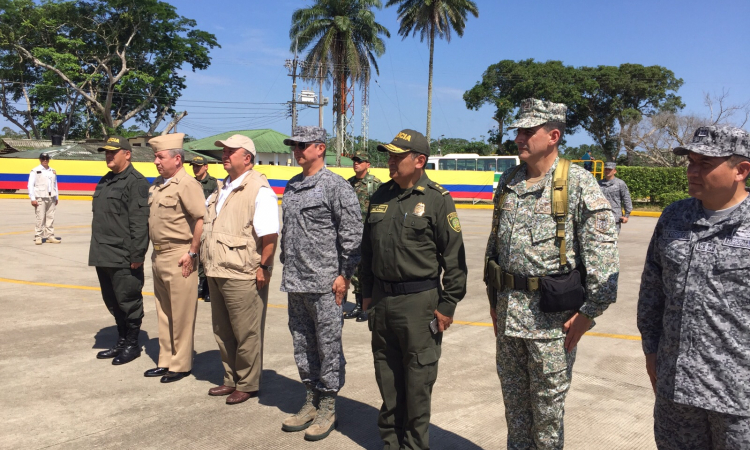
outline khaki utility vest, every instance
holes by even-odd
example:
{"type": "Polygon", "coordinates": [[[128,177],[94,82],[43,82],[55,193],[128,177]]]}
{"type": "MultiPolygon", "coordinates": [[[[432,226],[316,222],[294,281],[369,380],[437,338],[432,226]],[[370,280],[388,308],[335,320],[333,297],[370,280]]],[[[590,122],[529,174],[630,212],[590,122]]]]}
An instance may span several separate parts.
{"type": "Polygon", "coordinates": [[[217,217],[216,208],[219,195],[224,185],[224,180],[217,181],[218,188],[207,200],[208,204],[201,239],[201,261],[207,276],[211,277],[254,280],[261,261],[261,239],[256,235],[253,222],[256,198],[261,187],[271,188],[265,175],[250,169],[240,185],[227,196],[217,217]]]}

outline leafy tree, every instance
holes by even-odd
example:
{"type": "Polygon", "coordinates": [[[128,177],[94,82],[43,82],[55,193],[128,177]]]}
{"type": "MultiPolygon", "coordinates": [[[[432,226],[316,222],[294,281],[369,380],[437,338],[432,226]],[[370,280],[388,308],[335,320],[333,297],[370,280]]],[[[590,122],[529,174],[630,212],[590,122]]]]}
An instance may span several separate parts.
{"type": "Polygon", "coordinates": [[[587,151],[591,150],[592,154],[592,159],[597,160],[605,160],[606,156],[603,150],[600,146],[596,145],[583,144],[575,147],[567,147],[561,148],[561,153],[564,158],[572,160],[580,160],[587,151]]]}
{"type": "Polygon", "coordinates": [[[337,116],[336,128],[338,137],[335,144],[338,167],[343,151],[343,136],[345,135],[346,93],[348,82],[364,84],[369,83],[372,69],[379,74],[376,58],[383,55],[385,51],[385,44],[381,36],[390,37],[388,30],[376,21],[373,9],[382,9],[381,0],[316,0],[312,6],[296,10],[292,16],[292,24],[289,35],[292,41],[291,49],[309,50],[305,58],[306,71],[302,75],[310,77],[324,73],[334,85],[334,97],[333,106],[337,116]]]}
{"type": "Polygon", "coordinates": [[[477,110],[485,104],[495,105],[495,118],[499,126],[498,135],[503,136],[503,128],[513,120],[520,104],[525,98],[534,97],[567,105],[567,130],[571,134],[583,127],[604,151],[607,161],[614,161],[622,148],[621,128],[662,111],[674,111],[684,106],[676,92],[683,83],[670,70],[659,66],[646,67],[636,64],[625,64],[618,66],[579,67],[566,66],[559,61],[536,62],[532,59],[517,61],[505,60],[490,66],[473,88],[465,92],[464,99],[468,108],[477,110]]]}
{"type": "MultiPolygon", "coordinates": [[[[25,74],[37,74],[30,81],[37,84],[41,79],[44,89],[57,88],[57,92],[38,92],[35,101],[42,105],[70,97],[71,106],[83,104],[91,113],[86,123],[96,122],[102,134],[109,134],[131,119],[149,125],[152,114],[159,114],[167,107],[167,114],[185,87],[185,78],[176,72],[186,64],[194,71],[205,69],[210,65],[209,50],[218,46],[214,35],[195,28],[197,22],[178,15],[174,6],[158,0],[97,0],[81,1],[47,0],[40,3],[30,0],[1,0],[0,5],[0,54],[22,62],[21,67],[9,66],[5,57],[2,61],[4,69],[16,70],[17,79],[25,74]],[[51,100],[43,100],[46,94],[51,100]]],[[[34,118],[48,124],[59,124],[64,117],[48,115],[49,119],[34,118]]],[[[46,111],[55,110],[46,106],[46,111]]]]}
{"type": "Polygon", "coordinates": [[[430,143],[433,73],[434,45],[436,36],[450,42],[452,29],[459,37],[463,36],[466,20],[469,13],[478,18],[478,9],[476,3],[471,0],[389,0],[386,6],[399,5],[398,10],[400,25],[398,34],[404,39],[410,35],[415,36],[419,31],[421,43],[428,37],[429,43],[429,66],[427,120],[425,136],[430,143]]]}

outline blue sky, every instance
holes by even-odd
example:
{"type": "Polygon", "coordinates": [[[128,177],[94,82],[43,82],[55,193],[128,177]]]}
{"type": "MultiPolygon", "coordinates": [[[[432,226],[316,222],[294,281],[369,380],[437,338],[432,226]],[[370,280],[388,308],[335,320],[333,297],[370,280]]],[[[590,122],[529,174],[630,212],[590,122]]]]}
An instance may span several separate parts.
{"type": "MultiPolygon", "coordinates": [[[[750,25],[750,1],[632,0],[621,2],[587,0],[516,2],[477,0],[479,18],[469,17],[463,38],[436,42],[435,59],[432,138],[441,136],[482,139],[493,125],[491,106],[474,112],[467,109],[461,95],[475,84],[489,65],[504,59],[560,60],[573,66],[618,65],[624,63],[663,65],[685,81],[678,93],[687,106],[685,111],[704,115],[703,94],[730,90],[729,102],[742,103],[750,101],[750,25]]],[[[172,0],[179,14],[196,20],[199,28],[215,34],[222,48],[212,50],[213,63],[208,70],[188,74],[188,86],[179,105],[190,113],[177,130],[199,138],[236,129],[271,128],[289,134],[292,121],[284,117],[281,104],[291,99],[291,80],[283,63],[290,55],[288,34],[293,10],[310,5],[311,1],[172,0]]],[[[376,11],[377,20],[391,31],[391,38],[386,40],[386,52],[378,62],[381,71],[370,87],[370,137],[389,141],[401,128],[425,129],[429,46],[412,37],[403,40],[398,35],[396,7],[376,11]]],[[[317,125],[318,110],[301,111],[299,125],[317,125]]],[[[592,142],[583,131],[568,139],[569,145],[592,142]]],[[[331,129],[332,114],[330,106],[325,109],[325,127],[331,129]]],[[[361,117],[357,91],[356,120],[361,117]]]]}

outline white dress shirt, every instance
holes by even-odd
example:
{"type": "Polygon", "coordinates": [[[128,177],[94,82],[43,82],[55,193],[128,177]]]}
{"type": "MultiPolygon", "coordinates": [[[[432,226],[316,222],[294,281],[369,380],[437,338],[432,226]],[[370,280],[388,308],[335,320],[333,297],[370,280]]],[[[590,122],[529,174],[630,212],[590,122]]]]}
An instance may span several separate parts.
{"type": "MultiPolygon", "coordinates": [[[[280,229],[278,214],[278,198],[272,189],[264,186],[260,188],[255,200],[255,211],[253,219],[253,226],[257,236],[260,237],[272,234],[278,234],[280,229]]],[[[217,216],[218,216],[224,203],[231,192],[240,186],[248,172],[245,172],[235,180],[231,180],[229,176],[224,180],[224,184],[218,195],[216,206],[217,216]]]]}

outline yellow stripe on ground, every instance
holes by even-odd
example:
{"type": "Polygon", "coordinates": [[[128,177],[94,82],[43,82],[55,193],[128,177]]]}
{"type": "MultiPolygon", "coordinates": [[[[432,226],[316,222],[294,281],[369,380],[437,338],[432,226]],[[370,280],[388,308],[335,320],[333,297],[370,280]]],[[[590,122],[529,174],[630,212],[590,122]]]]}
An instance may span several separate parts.
{"type": "MultiPolygon", "coordinates": [[[[70,289],[100,291],[100,288],[96,287],[39,282],[2,278],[0,278],[0,282],[25,285],[52,287],[70,289]]],[[[616,339],[638,341],[642,339],[638,336],[592,332],[587,332],[586,335],[616,339]]],[[[454,324],[471,326],[488,327],[492,327],[492,323],[479,322],[459,321],[455,320],[454,324]]],[[[273,304],[266,305],[271,308],[283,309],[287,309],[287,305],[273,304]]],[[[145,296],[155,296],[152,292],[141,292],[145,296]]]]}
{"type": "MultiPolygon", "coordinates": [[[[0,236],[11,235],[29,234],[29,233],[33,234],[34,230],[30,228],[30,229],[22,231],[8,232],[0,233],[0,236]]],[[[65,229],[84,228],[89,228],[92,226],[88,225],[77,225],[75,226],[69,226],[55,227],[55,230],[65,229]]]]}
{"type": "Polygon", "coordinates": [[[661,216],[661,212],[647,211],[632,211],[630,216],[651,217],[657,217],[657,218],[661,216]]]}

